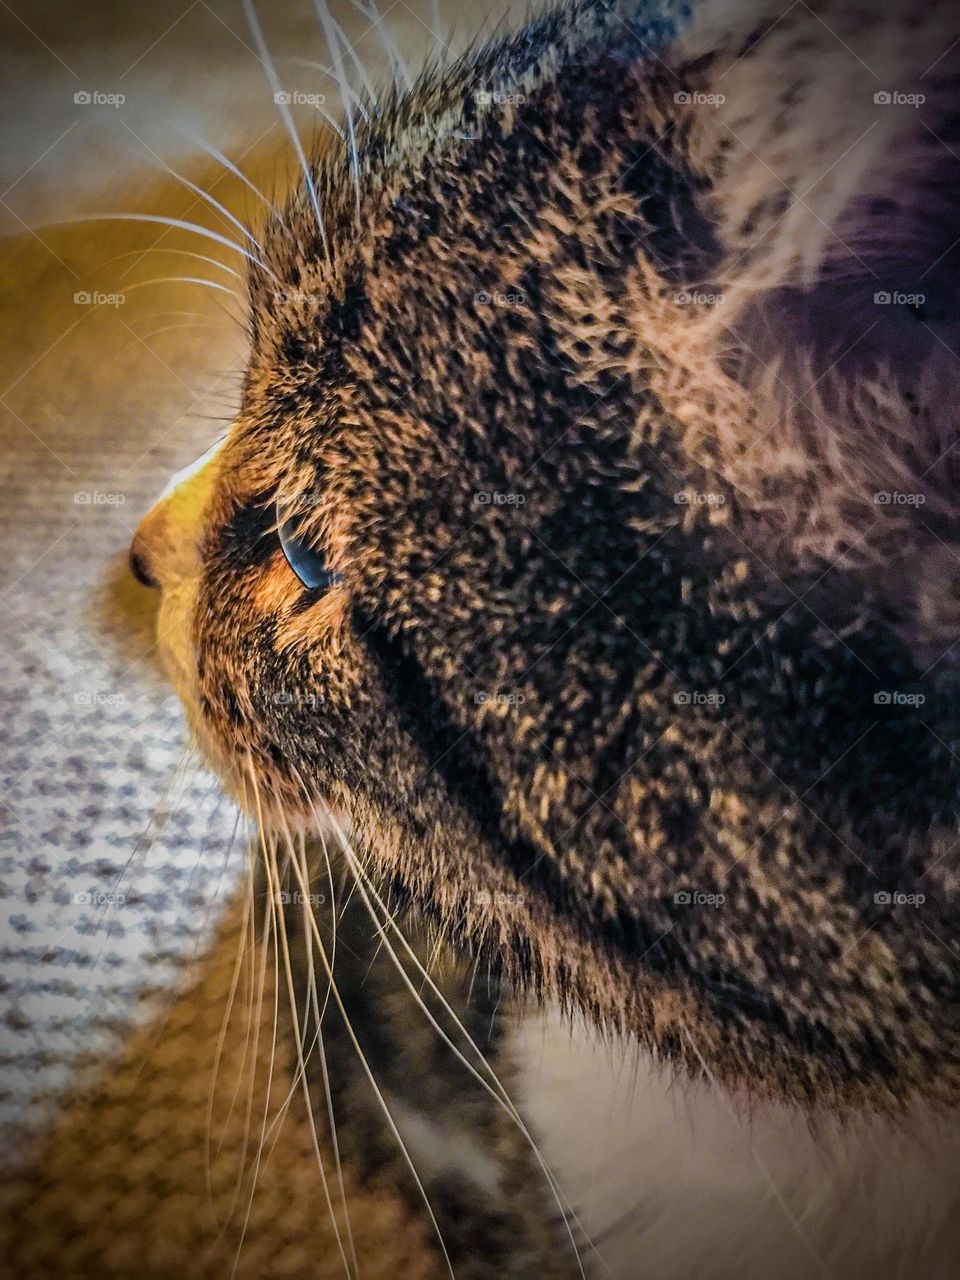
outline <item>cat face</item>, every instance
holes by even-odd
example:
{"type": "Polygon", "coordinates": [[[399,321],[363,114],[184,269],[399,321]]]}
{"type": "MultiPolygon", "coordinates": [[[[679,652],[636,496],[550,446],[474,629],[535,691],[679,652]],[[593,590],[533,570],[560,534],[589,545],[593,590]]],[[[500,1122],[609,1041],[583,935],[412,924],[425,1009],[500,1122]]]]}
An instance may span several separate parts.
{"type": "Polygon", "coordinates": [[[199,737],[243,801],[275,824],[312,825],[328,809],[344,816],[357,847],[424,910],[522,984],[547,992],[697,1072],[812,1103],[895,1103],[915,1092],[953,1098],[957,1047],[957,702],[949,657],[954,528],[956,357],[951,350],[960,182],[926,135],[949,147],[957,127],[955,32],[937,5],[921,30],[909,16],[880,19],[840,1],[817,11],[799,5],[778,23],[709,10],[681,39],[668,40],[668,23],[588,4],[565,8],[392,103],[359,139],[358,162],[327,156],[258,247],[250,281],[251,352],[239,417],[221,449],[144,519],[133,549],[141,575],[162,587],[161,648],[199,737]],[[909,95],[940,52],[924,88],[932,110],[875,99],[878,76],[909,95]],[[928,290],[933,303],[883,301],[928,290]]]}

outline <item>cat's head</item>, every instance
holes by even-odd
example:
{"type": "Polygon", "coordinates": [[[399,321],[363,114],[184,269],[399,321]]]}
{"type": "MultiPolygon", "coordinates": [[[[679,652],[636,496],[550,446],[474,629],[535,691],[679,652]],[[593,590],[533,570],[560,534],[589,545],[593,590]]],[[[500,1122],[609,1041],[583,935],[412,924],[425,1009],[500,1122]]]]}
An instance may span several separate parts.
{"type": "Polygon", "coordinates": [[[568,6],[387,103],[357,134],[357,155],[330,151],[262,239],[250,277],[251,352],[240,414],[221,450],[144,519],[133,550],[141,573],[162,586],[161,645],[196,730],[232,786],[273,823],[310,824],[329,808],[347,817],[357,848],[451,931],[525,981],[696,1070],[815,1103],[954,1096],[958,1044],[957,693],[948,648],[957,640],[958,302],[960,283],[960,55],[947,5],[897,5],[894,15],[838,0],[726,15],[710,5],[681,36],[633,4],[568,6]]]}

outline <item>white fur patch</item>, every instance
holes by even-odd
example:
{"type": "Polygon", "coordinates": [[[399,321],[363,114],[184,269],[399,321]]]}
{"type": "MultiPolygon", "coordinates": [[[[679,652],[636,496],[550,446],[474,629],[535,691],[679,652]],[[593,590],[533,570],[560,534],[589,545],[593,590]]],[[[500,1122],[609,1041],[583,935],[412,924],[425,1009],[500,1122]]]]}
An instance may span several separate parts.
{"type": "Polygon", "coordinates": [[[587,1271],[610,1280],[635,1280],[641,1275],[666,1280],[804,1280],[827,1276],[845,1280],[954,1279],[960,1272],[960,1126],[928,1115],[915,1117],[899,1129],[879,1120],[846,1128],[826,1119],[815,1133],[800,1113],[769,1104],[755,1106],[750,1117],[736,1113],[729,1098],[709,1084],[680,1081],[622,1043],[602,1044],[592,1030],[576,1030],[554,1013],[528,1018],[517,1030],[513,1047],[521,1072],[515,1100],[528,1117],[544,1156],[597,1248],[587,1271]]]}

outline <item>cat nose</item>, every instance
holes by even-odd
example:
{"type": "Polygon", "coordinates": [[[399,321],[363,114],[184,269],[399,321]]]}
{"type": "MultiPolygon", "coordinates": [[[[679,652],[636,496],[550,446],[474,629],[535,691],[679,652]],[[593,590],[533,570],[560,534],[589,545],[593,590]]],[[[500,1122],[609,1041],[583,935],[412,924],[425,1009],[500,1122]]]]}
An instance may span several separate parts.
{"type": "Polygon", "coordinates": [[[149,565],[149,560],[142,545],[135,536],[129,552],[129,567],[135,579],[142,585],[149,588],[159,588],[159,581],[152,575],[149,565]]]}
{"type": "Polygon", "coordinates": [[[149,588],[159,588],[162,584],[162,575],[163,513],[157,509],[163,504],[157,504],[142,518],[135,532],[129,550],[128,561],[131,572],[138,582],[149,588]]]}

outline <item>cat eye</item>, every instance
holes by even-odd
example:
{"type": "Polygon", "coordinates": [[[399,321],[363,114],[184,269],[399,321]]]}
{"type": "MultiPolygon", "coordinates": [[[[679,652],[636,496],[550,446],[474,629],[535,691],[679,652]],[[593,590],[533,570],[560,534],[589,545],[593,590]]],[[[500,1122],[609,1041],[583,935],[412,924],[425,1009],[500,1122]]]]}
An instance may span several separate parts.
{"type": "Polygon", "coordinates": [[[327,568],[323,560],[302,536],[300,519],[296,516],[285,518],[277,507],[277,526],[280,543],[289,566],[304,586],[311,590],[326,589],[342,581],[342,575],[327,568]]]}

